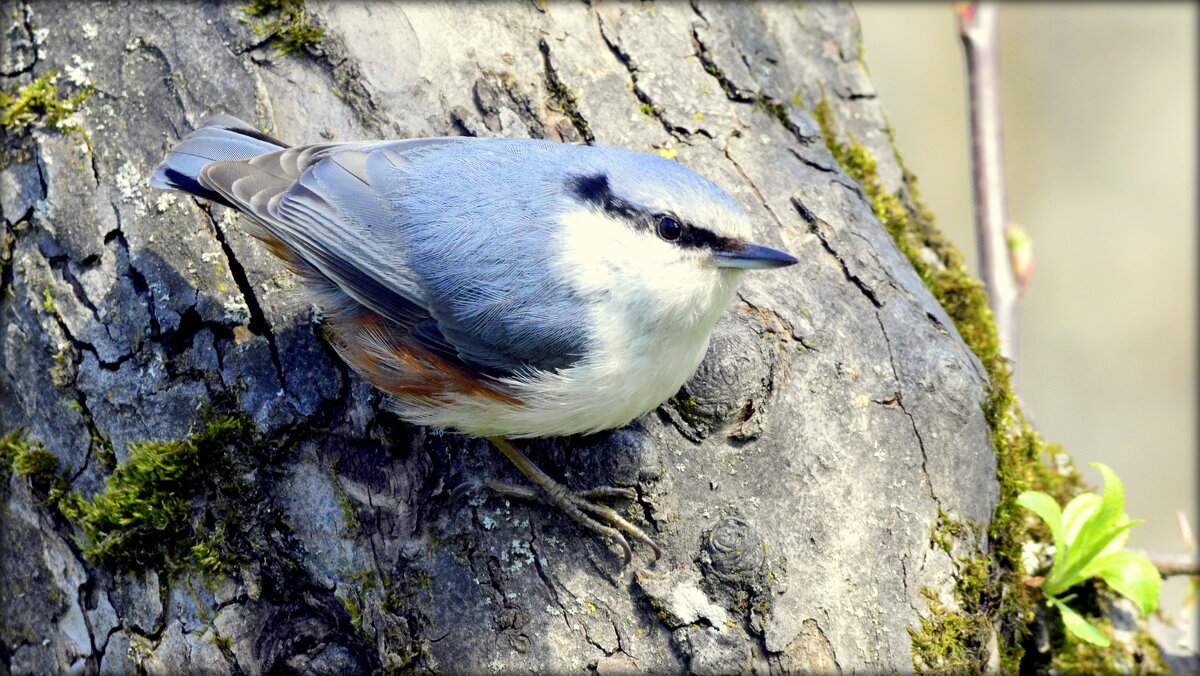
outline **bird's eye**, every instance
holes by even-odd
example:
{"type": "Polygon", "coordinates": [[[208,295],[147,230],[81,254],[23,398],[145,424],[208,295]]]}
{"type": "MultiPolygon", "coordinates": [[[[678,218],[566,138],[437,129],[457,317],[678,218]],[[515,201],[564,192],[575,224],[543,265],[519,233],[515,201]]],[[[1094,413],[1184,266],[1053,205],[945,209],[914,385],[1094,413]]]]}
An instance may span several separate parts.
{"type": "Polygon", "coordinates": [[[658,221],[657,233],[660,238],[667,241],[676,241],[683,235],[683,227],[674,219],[670,217],[663,217],[658,221]]]}

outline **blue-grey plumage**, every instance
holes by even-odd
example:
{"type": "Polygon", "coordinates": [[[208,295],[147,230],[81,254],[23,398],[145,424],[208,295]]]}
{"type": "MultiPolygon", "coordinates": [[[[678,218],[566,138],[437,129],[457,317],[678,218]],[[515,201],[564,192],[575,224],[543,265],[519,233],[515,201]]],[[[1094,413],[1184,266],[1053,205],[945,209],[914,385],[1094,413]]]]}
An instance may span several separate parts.
{"type": "Polygon", "coordinates": [[[450,138],[286,146],[236,119],[220,115],[185,139],[154,172],[153,185],[183,190],[235,208],[250,218],[254,232],[297,271],[322,303],[329,306],[338,351],[371,382],[396,396],[395,409],[405,420],[487,436],[544,436],[591,432],[619,426],[660,404],[680,387],[702,359],[711,328],[732,297],[743,269],[779,267],[796,262],[788,253],[749,243],[750,227],[745,214],[721,188],[674,162],[656,155],[609,147],[567,145],[535,140],[450,138]]]}

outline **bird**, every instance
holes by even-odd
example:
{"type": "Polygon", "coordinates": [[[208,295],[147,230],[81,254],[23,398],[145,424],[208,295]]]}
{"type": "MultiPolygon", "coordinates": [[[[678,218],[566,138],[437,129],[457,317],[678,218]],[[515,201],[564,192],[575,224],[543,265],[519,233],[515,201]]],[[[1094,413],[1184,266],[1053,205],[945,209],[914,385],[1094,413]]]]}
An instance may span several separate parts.
{"type": "Polygon", "coordinates": [[[177,190],[231,208],[245,217],[246,229],[298,276],[304,298],[323,310],[324,335],[341,358],[366,381],[388,395],[388,406],[405,422],[487,438],[524,473],[534,486],[485,481],[497,493],[555,504],[582,525],[617,542],[629,566],[633,554],[625,534],[651,548],[657,561],[662,550],[646,533],[603,502],[637,495],[629,489],[612,486],[574,492],[538,468],[509,440],[588,434],[621,427],[670,399],[701,364],[715,322],[733,300],[744,271],[780,268],[799,262],[791,253],[751,242],[751,220],[726,191],[670,158],[624,148],[516,138],[445,137],[288,145],[231,115],[212,116],[170,150],[149,181],[156,188],[177,190]]]}

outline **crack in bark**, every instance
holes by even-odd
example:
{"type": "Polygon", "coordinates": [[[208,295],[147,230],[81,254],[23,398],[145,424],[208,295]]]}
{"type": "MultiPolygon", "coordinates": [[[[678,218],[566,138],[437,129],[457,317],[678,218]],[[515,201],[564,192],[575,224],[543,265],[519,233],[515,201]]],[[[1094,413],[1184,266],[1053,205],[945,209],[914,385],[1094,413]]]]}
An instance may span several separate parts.
{"type": "Polygon", "coordinates": [[[766,199],[738,162],[733,158],[728,146],[722,151],[726,158],[735,168],[739,174],[747,183],[756,197],[770,215],[780,229],[784,229],[784,224],[768,203],[766,199]]]}
{"type": "Polygon", "coordinates": [[[271,326],[267,320],[243,266],[236,256],[223,230],[211,210],[211,206],[200,205],[199,200],[193,199],[212,225],[216,237],[228,261],[230,273],[246,304],[250,319],[248,327],[255,335],[263,336],[267,341],[271,357],[281,389],[287,392],[287,385],[275,336],[271,326]]]}
{"type": "MultiPolygon", "coordinates": [[[[880,258],[872,242],[859,232],[849,228],[846,232],[851,236],[860,239],[865,245],[861,248],[875,261],[877,270],[886,272],[888,268],[880,258]]],[[[884,280],[893,290],[904,293],[911,298],[912,294],[901,288],[896,282],[892,275],[888,274],[883,274],[884,280]]]]}
{"type": "MultiPolygon", "coordinates": [[[[809,224],[811,230],[819,239],[823,247],[839,264],[846,279],[852,282],[874,306],[874,315],[888,348],[888,357],[897,390],[894,396],[894,402],[909,420],[922,456],[921,469],[929,496],[940,506],[940,501],[935,492],[927,469],[928,455],[915,418],[907,409],[904,403],[900,377],[895,361],[890,339],[878,310],[883,306],[873,290],[858,277],[850,272],[846,263],[832,246],[820,228],[821,221],[793,196],[792,204],[809,224]]],[[[894,403],[890,399],[874,402],[884,404],[894,403]]]]}
{"type": "Polygon", "coordinates": [[[582,116],[570,91],[559,77],[551,62],[550,53],[550,47],[547,41],[543,39],[539,45],[543,58],[544,77],[550,94],[557,102],[562,112],[588,145],[594,144],[595,139],[586,121],[582,116]]]}
{"type": "MultiPolygon", "coordinates": [[[[773,117],[802,144],[807,145],[813,142],[815,138],[803,134],[797,125],[793,123],[787,113],[785,104],[776,100],[761,89],[750,93],[738,86],[718,67],[709,50],[699,35],[699,31],[693,26],[692,37],[697,57],[708,74],[717,80],[728,100],[732,102],[759,106],[773,117]]],[[[731,46],[746,67],[748,72],[753,71],[750,61],[732,40],[731,46]]],[[[712,24],[699,10],[694,1],[691,9],[708,25],[712,24]]],[[[822,171],[833,171],[827,168],[822,171]]]]}
{"type": "MultiPolygon", "coordinates": [[[[665,117],[661,109],[638,84],[637,68],[631,55],[627,54],[608,34],[603,20],[598,13],[594,13],[600,36],[613,55],[627,69],[632,85],[632,91],[635,96],[661,125],[667,133],[677,140],[684,141],[693,134],[686,129],[672,125],[665,117]]],[[[698,129],[696,134],[712,139],[712,135],[704,129],[698,129]]]]}
{"type": "Polygon", "coordinates": [[[832,166],[822,165],[814,161],[807,158],[794,149],[790,147],[786,149],[802,164],[820,172],[837,175],[838,174],[838,170],[832,166]]]}
{"type": "Polygon", "coordinates": [[[32,20],[33,11],[32,7],[29,3],[25,3],[22,7],[22,16],[21,18],[22,26],[29,37],[33,58],[29,66],[12,74],[15,76],[24,73],[32,73],[39,61],[41,61],[41,51],[35,36],[32,20]]]}
{"type": "MultiPolygon", "coordinates": [[[[697,28],[693,25],[692,34],[693,45],[695,48],[697,57],[707,73],[717,80],[728,100],[738,103],[754,103],[754,98],[746,94],[721,71],[712,58],[707,47],[699,36],[697,28]]],[[[696,10],[697,15],[700,11],[696,10]]]]}
{"type": "MultiPolygon", "coordinates": [[[[901,571],[902,587],[907,594],[909,590],[908,574],[907,565],[908,559],[910,555],[910,551],[907,550],[900,558],[901,571]]],[[[913,602],[911,595],[908,599],[908,605],[914,612],[920,615],[921,611],[913,602]]]]}
{"type": "MultiPolygon", "coordinates": [[[[89,673],[99,673],[100,655],[96,644],[95,633],[88,611],[87,599],[95,582],[93,575],[87,574],[83,582],[77,590],[77,600],[84,625],[88,635],[90,650],[89,655],[85,656],[85,661],[89,668],[89,673]]],[[[86,565],[83,570],[87,571],[86,565]]]]}
{"type": "Polygon", "coordinates": [[[890,339],[882,319],[876,310],[875,317],[888,348],[888,357],[896,387],[895,402],[899,409],[909,420],[922,457],[921,469],[929,496],[940,508],[941,503],[933,488],[927,467],[928,458],[927,451],[914,416],[907,409],[903,401],[903,394],[900,375],[896,366],[890,339]]]}
{"type": "Polygon", "coordinates": [[[536,546],[538,539],[533,523],[533,519],[530,519],[530,526],[531,539],[529,544],[531,552],[533,553],[534,565],[538,576],[549,592],[551,597],[558,608],[568,629],[573,629],[566,608],[562,603],[554,586],[542,564],[541,555],[536,546]]]}
{"type": "Polygon", "coordinates": [[[610,651],[591,637],[587,627],[586,623],[580,623],[583,630],[583,637],[586,642],[602,652],[605,657],[611,657],[616,651],[614,650],[610,651]]]}
{"type": "Polygon", "coordinates": [[[105,235],[104,240],[106,244],[114,240],[124,254],[129,278],[134,291],[141,296],[145,296],[147,309],[150,319],[151,335],[159,335],[161,331],[155,308],[154,301],[149,292],[149,286],[143,273],[134,266],[131,250],[122,228],[123,222],[121,212],[116,203],[110,202],[116,222],[116,228],[105,235]]]}
{"type": "MultiPolygon", "coordinates": [[[[811,232],[817,236],[823,247],[838,263],[846,279],[855,285],[876,309],[881,308],[883,304],[877,297],[874,290],[855,274],[851,273],[846,263],[829,242],[820,227],[820,221],[817,219],[809,222],[811,232]]],[[[792,198],[792,203],[805,213],[812,214],[807,209],[800,206],[795,198],[792,198]]]]}
{"type": "Polygon", "coordinates": [[[653,505],[648,497],[647,491],[643,488],[643,484],[640,480],[632,484],[637,495],[636,502],[641,508],[643,516],[647,523],[653,527],[655,533],[661,533],[662,529],[660,524],[653,516],[653,505]]]}

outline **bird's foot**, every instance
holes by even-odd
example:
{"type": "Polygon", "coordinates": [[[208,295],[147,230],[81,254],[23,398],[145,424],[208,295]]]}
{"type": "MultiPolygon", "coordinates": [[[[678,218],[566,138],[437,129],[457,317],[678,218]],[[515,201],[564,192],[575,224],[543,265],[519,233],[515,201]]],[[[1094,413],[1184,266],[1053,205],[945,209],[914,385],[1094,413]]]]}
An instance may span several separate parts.
{"type": "MultiPolygon", "coordinates": [[[[599,534],[610,537],[620,546],[624,554],[624,565],[628,566],[632,560],[632,551],[626,535],[652,549],[656,562],[661,556],[661,548],[639,527],[628,520],[612,508],[599,502],[604,500],[637,498],[636,492],[630,489],[612,486],[599,487],[584,491],[572,491],[566,486],[548,476],[503,437],[494,437],[492,441],[537,487],[508,484],[488,479],[482,483],[500,495],[527,500],[539,501],[558,507],[582,525],[599,534]]],[[[471,483],[454,490],[457,495],[464,486],[468,490],[479,485],[471,483]]]]}
{"type": "Polygon", "coordinates": [[[558,507],[579,523],[597,533],[612,538],[624,552],[624,566],[632,562],[632,550],[622,530],[636,541],[650,547],[656,560],[661,557],[661,548],[640,527],[632,523],[611,507],[597,502],[601,500],[624,499],[636,499],[637,493],[630,489],[611,486],[599,487],[584,491],[572,491],[561,483],[551,480],[551,485],[536,487],[509,484],[488,479],[482,483],[497,494],[525,500],[538,501],[558,507]]]}

